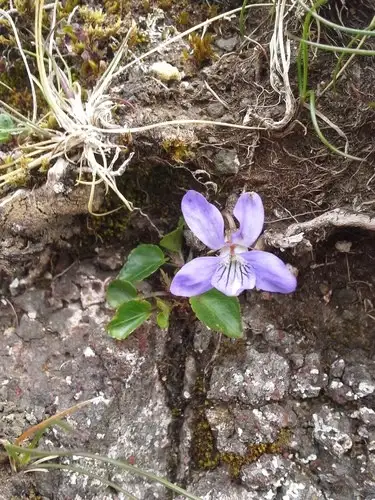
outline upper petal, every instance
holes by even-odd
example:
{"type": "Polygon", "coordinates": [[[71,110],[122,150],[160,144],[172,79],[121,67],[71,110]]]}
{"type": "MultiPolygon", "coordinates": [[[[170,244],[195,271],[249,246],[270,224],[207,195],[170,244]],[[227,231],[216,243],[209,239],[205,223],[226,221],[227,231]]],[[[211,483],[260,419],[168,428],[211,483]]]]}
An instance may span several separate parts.
{"type": "Polygon", "coordinates": [[[196,236],[208,247],[213,250],[218,250],[224,246],[224,223],[223,218],[219,210],[205,199],[203,195],[193,190],[189,190],[183,197],[181,206],[183,215],[187,225],[196,236]]]}
{"type": "Polygon", "coordinates": [[[289,270],[283,261],[274,255],[268,252],[254,250],[240,254],[243,259],[252,267],[255,273],[256,279],[255,285],[258,289],[271,292],[288,293],[295,291],[297,284],[296,278],[289,270]]]}
{"type": "Polygon", "coordinates": [[[201,257],[192,260],[183,266],[176,274],[171,284],[170,291],[173,295],[188,297],[199,295],[213,288],[211,281],[219,263],[220,257],[201,257]]]}
{"type": "Polygon", "coordinates": [[[239,198],[234,208],[233,213],[240,225],[239,230],[235,232],[232,238],[233,243],[239,244],[248,247],[252,245],[258,238],[262,230],[264,223],[264,210],[262,201],[259,195],[253,192],[246,193],[243,193],[239,198]]]}
{"type": "Polygon", "coordinates": [[[254,288],[256,278],[254,272],[244,259],[241,258],[242,254],[241,255],[221,257],[220,262],[212,279],[212,285],[227,296],[237,296],[246,289],[254,288]]]}

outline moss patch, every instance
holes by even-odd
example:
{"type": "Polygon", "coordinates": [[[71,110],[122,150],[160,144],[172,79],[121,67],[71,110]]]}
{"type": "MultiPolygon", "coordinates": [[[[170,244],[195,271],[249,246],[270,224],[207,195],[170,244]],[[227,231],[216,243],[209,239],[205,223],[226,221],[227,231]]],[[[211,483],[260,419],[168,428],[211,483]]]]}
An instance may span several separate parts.
{"type": "Polygon", "coordinates": [[[259,459],[263,454],[282,454],[290,439],[290,431],[286,428],[280,431],[275,441],[262,443],[249,444],[245,456],[231,452],[219,452],[216,447],[216,441],[211,429],[210,425],[205,416],[203,410],[200,410],[197,417],[193,432],[192,447],[192,456],[196,468],[206,470],[215,469],[218,465],[223,464],[228,466],[231,477],[236,480],[239,477],[242,467],[251,463],[259,459]]]}

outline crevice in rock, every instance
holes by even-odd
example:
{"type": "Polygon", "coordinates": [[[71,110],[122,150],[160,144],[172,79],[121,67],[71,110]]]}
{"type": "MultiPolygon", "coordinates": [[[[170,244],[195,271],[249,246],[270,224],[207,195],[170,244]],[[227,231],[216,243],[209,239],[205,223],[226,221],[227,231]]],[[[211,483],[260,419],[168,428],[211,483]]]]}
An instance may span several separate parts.
{"type": "Polygon", "coordinates": [[[170,469],[169,478],[170,482],[176,482],[178,473],[180,458],[179,452],[181,431],[184,420],[184,413],[189,402],[184,396],[185,365],[188,353],[192,350],[193,336],[193,331],[189,327],[189,323],[184,320],[172,317],[171,325],[169,329],[169,335],[163,357],[158,364],[158,373],[166,393],[167,404],[171,411],[172,419],[169,430],[171,445],[169,464],[170,469]]]}

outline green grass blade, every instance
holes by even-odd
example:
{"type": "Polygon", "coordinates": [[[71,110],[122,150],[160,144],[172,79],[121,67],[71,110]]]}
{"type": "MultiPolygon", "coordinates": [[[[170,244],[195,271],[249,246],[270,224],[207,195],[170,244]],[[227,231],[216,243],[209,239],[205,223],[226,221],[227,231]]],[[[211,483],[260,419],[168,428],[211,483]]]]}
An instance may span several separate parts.
{"type": "Polygon", "coordinates": [[[332,22],[324,18],[312,10],[312,8],[307,5],[301,0],[297,0],[300,6],[304,8],[304,10],[311,13],[312,17],[319,21],[323,24],[330,27],[343,32],[349,33],[353,35],[365,36],[375,36],[375,32],[371,30],[367,29],[361,29],[351,28],[341,25],[332,22]]]}
{"type": "Polygon", "coordinates": [[[116,483],[107,479],[84,468],[80,467],[60,464],[50,463],[44,463],[35,465],[35,469],[31,464],[26,470],[29,472],[45,470],[64,470],[79,473],[77,474],[85,475],[92,479],[98,480],[103,484],[115,490],[124,494],[128,499],[133,500],[138,500],[137,498],[128,492],[116,483]]]}
{"type": "Polygon", "coordinates": [[[300,42],[299,50],[297,60],[298,81],[299,91],[300,98],[304,101],[307,96],[308,72],[308,65],[309,61],[308,46],[307,42],[309,38],[310,34],[310,30],[312,19],[312,11],[316,11],[316,10],[327,2],[327,0],[317,0],[314,4],[311,9],[306,15],[305,20],[303,26],[302,38],[300,42]]]}
{"type": "Polygon", "coordinates": [[[241,9],[239,19],[239,24],[241,36],[243,37],[245,32],[246,14],[246,5],[247,7],[248,0],[243,0],[242,8],[241,9]]]}
{"type": "MultiPolygon", "coordinates": [[[[202,500],[202,499],[188,492],[182,488],[170,482],[166,479],[122,461],[102,456],[87,452],[74,450],[69,450],[53,449],[46,451],[26,449],[26,453],[34,457],[43,457],[53,455],[60,457],[65,457],[78,456],[83,458],[87,458],[116,466],[137,476],[143,477],[152,481],[158,483],[175,492],[183,495],[190,500],[202,500]]],[[[3,444],[8,454],[16,452],[21,453],[25,453],[25,448],[7,443],[3,444]]]]}
{"type": "Polygon", "coordinates": [[[287,31],[288,37],[294,40],[301,42],[303,41],[305,44],[322,49],[327,51],[334,52],[359,55],[368,56],[375,56],[375,50],[357,49],[330,45],[313,42],[307,40],[303,40],[300,38],[287,31]]]}

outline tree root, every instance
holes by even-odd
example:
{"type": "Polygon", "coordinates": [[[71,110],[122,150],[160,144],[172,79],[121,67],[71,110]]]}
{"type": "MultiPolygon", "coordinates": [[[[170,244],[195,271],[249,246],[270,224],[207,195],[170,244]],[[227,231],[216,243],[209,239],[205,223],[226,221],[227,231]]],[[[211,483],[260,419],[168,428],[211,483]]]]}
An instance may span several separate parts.
{"type": "Polygon", "coordinates": [[[326,239],[326,231],[332,228],[349,227],[354,227],[370,231],[375,231],[375,214],[371,213],[357,212],[349,209],[337,208],[308,221],[292,224],[286,228],[284,232],[276,232],[268,230],[263,234],[265,245],[282,249],[294,248],[298,247],[311,248],[311,242],[306,238],[306,234],[315,232],[315,241],[326,239]]]}

